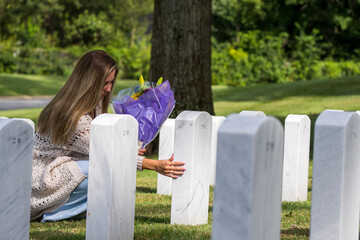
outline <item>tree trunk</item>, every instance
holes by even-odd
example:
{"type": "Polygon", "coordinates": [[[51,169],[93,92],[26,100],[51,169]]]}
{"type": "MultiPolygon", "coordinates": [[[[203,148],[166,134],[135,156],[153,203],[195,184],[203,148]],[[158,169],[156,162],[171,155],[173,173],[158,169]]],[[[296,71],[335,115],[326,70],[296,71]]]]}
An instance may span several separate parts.
{"type": "Polygon", "coordinates": [[[151,59],[149,77],[150,81],[155,81],[162,76],[166,81],[168,79],[175,94],[176,105],[173,115],[177,116],[182,110],[189,110],[206,111],[214,115],[211,86],[211,0],[155,0],[152,39],[151,59]]]}

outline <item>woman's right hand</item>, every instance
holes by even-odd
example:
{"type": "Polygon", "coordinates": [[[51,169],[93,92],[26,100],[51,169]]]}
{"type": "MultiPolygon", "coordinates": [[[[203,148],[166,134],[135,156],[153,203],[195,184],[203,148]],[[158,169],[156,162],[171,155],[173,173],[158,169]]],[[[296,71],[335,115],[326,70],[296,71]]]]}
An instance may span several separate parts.
{"type": "Polygon", "coordinates": [[[154,170],[159,173],[165,176],[167,176],[175,179],[183,175],[186,170],[183,166],[186,164],[183,162],[178,161],[178,162],[174,161],[174,154],[172,154],[172,155],[169,159],[161,160],[156,160],[144,158],[142,164],[142,168],[145,169],[154,170]]]}
{"type": "Polygon", "coordinates": [[[172,155],[169,159],[163,160],[158,160],[154,170],[161,174],[175,179],[183,175],[186,170],[183,166],[186,164],[183,162],[178,161],[174,161],[174,154],[172,154],[172,155]]]}

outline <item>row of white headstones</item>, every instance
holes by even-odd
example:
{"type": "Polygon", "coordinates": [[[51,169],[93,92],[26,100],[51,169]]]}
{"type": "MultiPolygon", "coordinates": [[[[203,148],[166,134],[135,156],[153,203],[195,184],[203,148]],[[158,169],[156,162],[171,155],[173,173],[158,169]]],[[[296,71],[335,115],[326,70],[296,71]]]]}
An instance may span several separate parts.
{"type": "MultiPolygon", "coordinates": [[[[216,181],[214,193],[212,239],[280,239],[281,201],[306,201],[307,195],[310,131],[310,119],[304,115],[289,115],[285,121],[285,132],[279,120],[260,112],[246,111],[224,117],[213,117],[205,112],[184,111],[175,119],[168,119],[160,131],[159,159],[168,158],[173,151],[176,161],[184,161],[187,170],[183,176],[171,181],[158,176],[158,193],[172,194],[171,213],[171,224],[195,225],[208,223],[209,193],[209,186],[216,181]]],[[[310,239],[358,239],[359,216],[360,138],[360,117],[358,113],[332,110],[326,110],[320,114],[315,125],[312,197],[310,239]]],[[[90,157],[86,235],[86,239],[133,239],[134,227],[138,122],[134,118],[128,115],[103,114],[96,118],[91,125],[90,157]]],[[[29,221],[31,169],[34,123],[23,119],[0,119],[0,236],[4,239],[29,239],[29,221]]]]}

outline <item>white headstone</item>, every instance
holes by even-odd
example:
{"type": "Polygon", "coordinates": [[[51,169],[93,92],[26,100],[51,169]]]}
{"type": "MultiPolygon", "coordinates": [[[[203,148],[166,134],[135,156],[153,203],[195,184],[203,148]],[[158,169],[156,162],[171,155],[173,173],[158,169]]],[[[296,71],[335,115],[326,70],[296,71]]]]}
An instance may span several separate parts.
{"type": "Polygon", "coordinates": [[[285,120],[284,156],[283,180],[282,201],[306,201],[307,199],[308,180],[309,162],[310,134],[310,130],[311,126],[309,117],[305,115],[298,115],[290,114],[285,120]]]}
{"type": "Polygon", "coordinates": [[[265,113],[261,111],[249,111],[246,110],[242,111],[238,114],[242,116],[257,117],[266,117],[265,113]]]}
{"type": "Polygon", "coordinates": [[[28,123],[33,129],[35,132],[35,124],[31,119],[21,118],[13,118],[16,119],[22,120],[28,123]]]}
{"type": "Polygon", "coordinates": [[[180,161],[185,162],[185,166],[186,170],[183,176],[173,180],[172,193],[171,218],[171,224],[195,225],[200,224],[206,224],[208,220],[209,190],[209,178],[211,137],[212,121],[210,114],[206,112],[184,111],[177,116],[175,124],[175,134],[174,161],[180,161]]]}
{"type": "Polygon", "coordinates": [[[210,167],[210,185],[215,185],[216,173],[216,163],[217,145],[217,140],[218,130],[220,126],[226,118],[223,116],[212,116],[212,128],[211,147],[210,167]]]}
{"type": "Polygon", "coordinates": [[[135,200],[136,182],[136,167],[138,136],[138,123],[135,118],[129,115],[107,114],[102,114],[93,120],[91,127],[89,170],[88,203],[86,229],[86,239],[102,240],[113,239],[133,239],[134,229],[135,200]]]}
{"type": "Polygon", "coordinates": [[[274,117],[269,117],[268,118],[243,116],[234,114],[227,117],[219,129],[218,142],[216,181],[214,195],[212,239],[230,239],[257,240],[261,239],[276,240],[280,239],[281,205],[281,195],[283,152],[283,128],[280,122],[274,117]]]}
{"type": "MultiPolygon", "coordinates": [[[[23,118],[11,118],[14,119],[22,120],[28,123],[33,129],[35,132],[35,124],[31,119],[23,118]]],[[[10,119],[7,117],[0,117],[0,121],[2,119],[10,119]]]]}
{"type": "Polygon", "coordinates": [[[313,240],[342,240],[359,239],[359,194],[360,160],[360,116],[356,113],[352,112],[330,111],[322,111],[315,123],[314,152],[312,186],[311,222],[310,237],[313,240]]]}
{"type": "MultiPolygon", "coordinates": [[[[161,160],[170,158],[174,151],[174,141],[175,123],[175,119],[167,119],[163,124],[160,130],[159,137],[159,150],[158,159],[161,160]]],[[[161,174],[158,174],[157,183],[157,193],[163,195],[171,195],[172,185],[172,178],[165,176],[161,174]]]]}
{"type": "Polygon", "coordinates": [[[24,121],[13,119],[0,119],[0,205],[0,239],[29,239],[30,213],[31,183],[32,164],[33,152],[33,144],[34,140],[32,127],[24,121]]]}

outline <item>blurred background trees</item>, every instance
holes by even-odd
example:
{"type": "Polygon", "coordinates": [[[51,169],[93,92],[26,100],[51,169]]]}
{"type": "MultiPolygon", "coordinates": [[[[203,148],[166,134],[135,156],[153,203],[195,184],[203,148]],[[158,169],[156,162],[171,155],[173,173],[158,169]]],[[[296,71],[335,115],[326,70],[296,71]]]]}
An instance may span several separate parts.
{"type": "MultiPolygon", "coordinates": [[[[223,84],[237,86],[246,86],[265,83],[298,81],[329,77],[337,77],[360,74],[360,0],[212,0],[211,72],[213,84],[223,84]]],[[[0,72],[13,73],[69,75],[77,59],[90,49],[102,49],[107,51],[121,64],[121,78],[137,79],[141,73],[147,80],[150,66],[152,25],[154,16],[154,0],[34,0],[0,0],[0,72]]]]}

